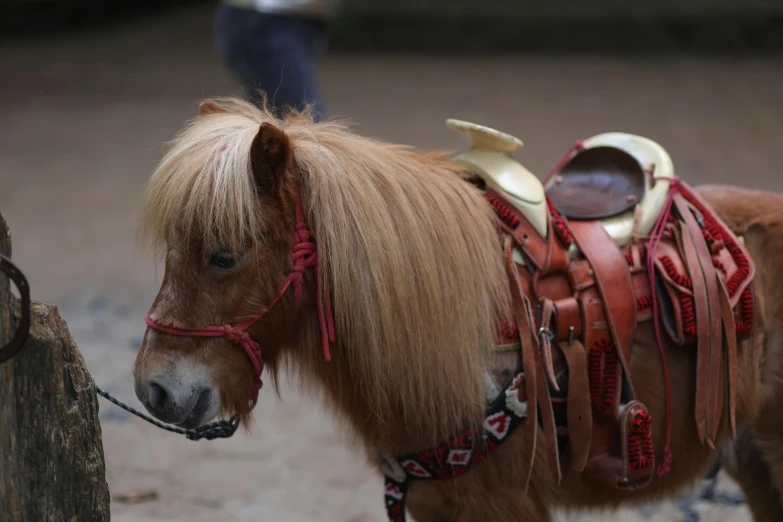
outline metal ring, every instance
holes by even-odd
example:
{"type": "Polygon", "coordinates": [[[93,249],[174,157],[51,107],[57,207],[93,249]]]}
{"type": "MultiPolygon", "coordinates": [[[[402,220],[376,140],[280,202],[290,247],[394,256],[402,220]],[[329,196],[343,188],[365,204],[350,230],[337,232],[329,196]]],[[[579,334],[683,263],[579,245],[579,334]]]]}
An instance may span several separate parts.
{"type": "Polygon", "coordinates": [[[540,327],[538,330],[538,334],[539,336],[543,335],[547,335],[550,341],[554,339],[555,338],[555,334],[551,331],[551,329],[544,327],[540,327]]]}
{"type": "Polygon", "coordinates": [[[18,354],[22,347],[28,339],[31,321],[31,310],[30,291],[28,282],[26,278],[19,268],[14,265],[6,256],[0,254],[0,271],[6,274],[15,285],[20,293],[21,301],[21,317],[15,333],[11,340],[4,346],[0,350],[0,363],[4,363],[18,354]]]}

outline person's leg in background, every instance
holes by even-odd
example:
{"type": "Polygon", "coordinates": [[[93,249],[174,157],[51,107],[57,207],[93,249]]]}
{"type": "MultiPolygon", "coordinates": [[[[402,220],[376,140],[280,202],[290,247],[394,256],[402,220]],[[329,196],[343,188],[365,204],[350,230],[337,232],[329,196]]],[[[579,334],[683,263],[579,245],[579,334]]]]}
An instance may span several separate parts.
{"type": "Polygon", "coordinates": [[[312,105],[315,119],[324,118],[326,112],[315,72],[315,62],[324,42],[327,23],[322,19],[273,14],[222,4],[218,8],[216,20],[216,36],[218,49],[224,61],[245,86],[249,98],[255,102],[260,101],[259,90],[265,92],[271,105],[278,113],[287,106],[303,109],[305,105],[312,105]]]}

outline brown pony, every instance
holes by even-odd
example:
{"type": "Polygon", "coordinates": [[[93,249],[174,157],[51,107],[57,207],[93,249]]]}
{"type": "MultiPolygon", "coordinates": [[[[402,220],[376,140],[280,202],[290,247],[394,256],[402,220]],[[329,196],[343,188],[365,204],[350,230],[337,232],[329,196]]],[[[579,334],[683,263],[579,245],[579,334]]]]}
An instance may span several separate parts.
{"type": "MultiPolygon", "coordinates": [[[[201,115],[176,138],[150,180],[141,219],[141,232],[166,254],[163,284],[150,312],[148,329],[134,367],[137,396],[157,418],[185,427],[197,427],[220,415],[236,415],[247,422],[262,362],[275,387],[282,369],[292,371],[304,389],[319,393],[363,442],[367,455],[379,468],[383,455],[400,455],[433,447],[469,426],[481,426],[489,392],[514,373],[487,378],[498,321],[508,309],[507,283],[491,210],[479,191],[465,180],[463,169],[443,154],[423,152],[362,137],[335,122],[313,122],[307,113],[290,113],[281,122],[268,111],[233,98],[202,102],[201,115]],[[206,324],[243,326],[204,333],[206,324]],[[208,337],[166,335],[170,333],[199,331],[208,337]],[[326,341],[333,325],[335,343],[326,341]]],[[[674,394],[671,472],[638,491],[621,492],[564,466],[562,482],[556,488],[542,452],[538,450],[527,493],[521,463],[526,447],[522,430],[516,432],[484,462],[456,479],[412,483],[408,499],[408,511],[419,521],[550,521],[553,508],[611,507],[667,497],[698,481],[717,453],[700,442],[693,419],[695,353],[666,341],[664,345],[674,394]]],[[[783,355],[776,349],[783,324],[783,288],[776,273],[783,251],[783,197],[733,188],[711,187],[701,192],[718,213],[743,238],[756,264],[756,322],[753,342],[739,352],[736,413],[741,435],[731,442],[725,426],[720,436],[724,466],[742,485],[756,520],[783,520],[783,439],[776,411],[783,385],[783,355]]],[[[656,419],[664,416],[661,364],[650,322],[638,326],[630,371],[637,395],[656,419]]],[[[663,422],[652,425],[658,462],[664,434],[663,422]]]]}

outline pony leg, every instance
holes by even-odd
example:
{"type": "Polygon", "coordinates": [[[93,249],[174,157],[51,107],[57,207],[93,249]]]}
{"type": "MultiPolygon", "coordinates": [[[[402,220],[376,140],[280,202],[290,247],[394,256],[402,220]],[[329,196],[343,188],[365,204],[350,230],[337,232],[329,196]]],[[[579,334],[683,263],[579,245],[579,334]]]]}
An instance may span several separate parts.
{"type": "MultiPolygon", "coordinates": [[[[783,418],[780,414],[780,408],[783,401],[783,330],[779,305],[776,301],[775,314],[770,314],[765,342],[765,355],[763,363],[761,382],[760,405],[759,412],[753,423],[753,439],[758,449],[763,456],[769,469],[769,484],[776,488],[778,496],[778,504],[783,504],[783,442],[783,418]]],[[[771,299],[766,301],[768,305],[773,304],[771,299]]],[[[777,520],[783,520],[782,514],[777,520]]]]}
{"type": "Polygon", "coordinates": [[[749,428],[745,428],[739,433],[736,441],[730,442],[723,446],[720,451],[723,468],[739,485],[745,496],[747,504],[755,522],[772,522],[783,520],[783,504],[780,493],[773,480],[771,470],[753,434],[749,428]]]}
{"type": "MultiPolygon", "coordinates": [[[[779,416],[780,405],[778,400],[778,404],[771,404],[763,406],[755,425],[755,444],[765,460],[769,471],[766,479],[769,484],[767,488],[773,487],[776,491],[778,504],[783,506],[783,497],[781,493],[783,489],[783,419],[779,416]]],[[[775,520],[783,520],[782,514],[775,520]]]]}

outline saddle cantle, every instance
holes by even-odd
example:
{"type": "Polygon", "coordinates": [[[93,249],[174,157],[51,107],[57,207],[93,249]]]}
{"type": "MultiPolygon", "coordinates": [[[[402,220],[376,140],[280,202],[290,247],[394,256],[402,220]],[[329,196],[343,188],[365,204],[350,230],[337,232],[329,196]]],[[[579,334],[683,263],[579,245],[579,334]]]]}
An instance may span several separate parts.
{"type": "Polygon", "coordinates": [[[642,200],[646,187],[645,170],[632,155],[622,150],[607,146],[599,146],[581,151],[570,159],[558,172],[554,182],[547,190],[547,194],[560,211],[562,215],[570,219],[595,220],[613,216],[633,209],[638,201],[642,200]]]}
{"type": "Polygon", "coordinates": [[[545,185],[546,195],[565,218],[575,220],[599,220],[609,235],[621,247],[630,241],[636,216],[636,234],[645,235],[650,233],[662,211],[670,188],[670,180],[674,175],[673,163],[667,151],[657,143],[645,137],[619,132],[611,132],[597,135],[577,143],[561,162],[562,167],[557,167],[551,172],[545,185]],[[637,207],[641,210],[638,216],[633,215],[637,207]]]}
{"type": "MultiPolygon", "coordinates": [[[[697,354],[695,419],[702,442],[713,445],[723,424],[735,429],[734,417],[737,344],[750,336],[753,320],[753,263],[741,242],[685,183],[675,178],[671,158],[660,145],[644,137],[615,132],[598,135],[581,142],[565,156],[544,185],[509,155],[523,144],[512,136],[471,123],[449,119],[448,126],[466,135],[474,146],[455,158],[474,174],[496,214],[496,226],[504,248],[514,311],[500,327],[498,346],[518,348],[524,377],[515,385],[535,422],[526,423],[531,449],[540,423],[547,442],[548,461],[553,474],[559,481],[561,450],[568,448],[569,465],[625,490],[647,486],[656,468],[653,446],[651,414],[636,397],[628,370],[638,324],[652,320],[678,345],[694,347],[697,354]]],[[[669,467],[668,438],[660,472],[669,467]]],[[[525,465],[532,467],[532,452],[525,465]]]]}

